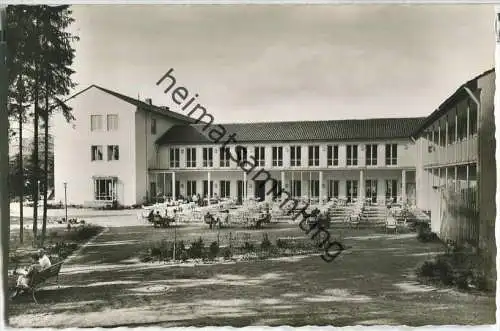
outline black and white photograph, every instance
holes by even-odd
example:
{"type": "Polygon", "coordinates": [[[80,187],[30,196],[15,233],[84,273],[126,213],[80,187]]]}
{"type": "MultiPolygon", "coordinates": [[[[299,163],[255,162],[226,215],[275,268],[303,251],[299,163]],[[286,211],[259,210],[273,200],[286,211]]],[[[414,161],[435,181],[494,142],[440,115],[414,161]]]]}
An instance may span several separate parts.
{"type": "Polygon", "coordinates": [[[492,326],[496,325],[497,251],[495,238],[497,187],[495,104],[495,51],[500,49],[500,9],[491,4],[363,4],[250,3],[26,4],[8,2],[1,6],[0,77],[0,210],[3,257],[3,308],[6,326],[17,328],[131,327],[364,326],[492,326]]]}

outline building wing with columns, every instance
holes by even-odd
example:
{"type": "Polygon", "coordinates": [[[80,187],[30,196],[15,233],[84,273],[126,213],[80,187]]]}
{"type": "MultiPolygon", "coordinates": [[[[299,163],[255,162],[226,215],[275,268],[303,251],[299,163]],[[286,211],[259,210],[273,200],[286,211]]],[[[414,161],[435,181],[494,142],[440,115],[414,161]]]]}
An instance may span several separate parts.
{"type": "Polygon", "coordinates": [[[349,201],[356,199],[368,199],[375,203],[400,200],[415,202],[416,187],[415,180],[416,148],[410,137],[415,128],[422,124],[425,118],[387,118],[379,119],[255,123],[219,124],[229,133],[235,134],[235,144],[214,143],[209,137],[205,124],[182,124],[173,126],[157,140],[158,151],[156,163],[150,170],[150,187],[152,196],[191,196],[195,194],[243,199],[254,197],[261,199],[271,199],[278,196],[280,186],[291,196],[325,200],[332,198],[345,198],[349,201]],[[248,160],[252,166],[239,167],[229,154],[240,160],[248,160]]]}

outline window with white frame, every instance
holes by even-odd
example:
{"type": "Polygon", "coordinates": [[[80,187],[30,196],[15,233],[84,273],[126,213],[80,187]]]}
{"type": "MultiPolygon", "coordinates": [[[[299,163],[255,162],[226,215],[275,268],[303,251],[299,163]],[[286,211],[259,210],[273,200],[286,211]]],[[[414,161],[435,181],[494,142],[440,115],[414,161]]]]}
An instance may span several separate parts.
{"type": "Polygon", "coordinates": [[[207,147],[203,148],[203,167],[213,167],[213,148],[211,147],[207,147]]]}
{"type": "Polygon", "coordinates": [[[319,146],[309,146],[308,149],[308,165],[311,166],[319,166],[319,146]]]}
{"type": "Polygon", "coordinates": [[[91,131],[102,131],[103,127],[103,116],[101,115],[90,115],[91,125],[91,131]]]}
{"type": "Polygon", "coordinates": [[[283,147],[281,146],[276,146],[272,147],[272,165],[275,166],[279,167],[283,166],[283,147]]]}
{"type": "Polygon", "coordinates": [[[247,159],[247,149],[246,147],[238,146],[237,145],[236,150],[237,159],[238,163],[248,160],[247,159]]]}
{"type": "Polygon", "coordinates": [[[114,131],[118,130],[118,115],[116,114],[108,114],[107,117],[107,131],[114,131]]]}
{"type": "Polygon", "coordinates": [[[290,149],[290,166],[295,167],[300,167],[301,165],[301,146],[291,146],[290,149]]]}
{"type": "Polygon", "coordinates": [[[230,181],[226,180],[221,180],[220,183],[220,197],[223,198],[229,198],[230,196],[230,181]]]}
{"type": "Polygon", "coordinates": [[[221,167],[229,167],[230,165],[230,148],[228,147],[221,147],[219,153],[220,164],[218,165],[221,167]]]}
{"type": "Polygon", "coordinates": [[[339,181],[337,180],[328,180],[328,197],[331,198],[338,198],[339,196],[339,181]]]}
{"type": "Polygon", "coordinates": [[[116,181],[112,179],[102,178],[103,179],[96,178],[98,179],[94,179],[94,199],[100,201],[111,201],[116,200],[116,181]]]}
{"type": "Polygon", "coordinates": [[[256,146],[255,148],[254,146],[254,154],[255,166],[265,166],[265,147],[260,146],[256,146]]]}
{"type": "Polygon", "coordinates": [[[194,148],[186,148],[186,167],[191,168],[197,167],[196,166],[196,148],[192,147],[194,148]]]}
{"type": "Polygon", "coordinates": [[[338,166],[339,164],[339,158],[338,145],[331,145],[327,146],[327,165],[330,166],[338,166]]]}
{"type": "Polygon", "coordinates": [[[197,193],[196,188],[196,181],[194,180],[188,180],[186,184],[186,192],[188,197],[190,197],[196,194],[197,193]]]}
{"type": "Polygon", "coordinates": [[[103,148],[102,146],[94,145],[92,146],[91,147],[91,160],[94,161],[99,161],[103,160],[103,148]]]}
{"type": "Polygon", "coordinates": [[[319,180],[310,180],[309,183],[309,196],[315,198],[319,197],[319,180]]]}
{"type": "Polygon", "coordinates": [[[108,145],[107,149],[108,157],[108,161],[120,160],[119,159],[119,146],[117,145],[108,145]]]}
{"type": "Polygon", "coordinates": [[[173,168],[178,168],[180,165],[179,148],[170,148],[170,167],[173,168]]]}
{"type": "Polygon", "coordinates": [[[366,159],[365,161],[367,166],[373,166],[377,165],[377,144],[367,144],[365,147],[365,155],[366,159]]]}
{"type": "Polygon", "coordinates": [[[346,147],[347,157],[346,162],[347,166],[354,166],[358,165],[358,145],[347,145],[346,147]]]}
{"type": "Polygon", "coordinates": [[[397,144],[386,144],[385,149],[385,159],[386,165],[397,165],[397,144]]]}

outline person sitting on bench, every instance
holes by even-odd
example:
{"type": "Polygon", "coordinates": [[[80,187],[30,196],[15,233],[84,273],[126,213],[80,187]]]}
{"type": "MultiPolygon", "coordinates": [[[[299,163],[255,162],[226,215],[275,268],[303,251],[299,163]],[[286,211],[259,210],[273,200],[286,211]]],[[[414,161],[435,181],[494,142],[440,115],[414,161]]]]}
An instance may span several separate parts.
{"type": "Polygon", "coordinates": [[[31,265],[26,271],[22,272],[18,278],[15,292],[13,294],[11,297],[13,299],[23,291],[29,288],[29,285],[31,280],[35,274],[43,270],[48,268],[52,265],[49,258],[43,249],[39,249],[37,253],[32,256],[34,264],[31,265]]]}

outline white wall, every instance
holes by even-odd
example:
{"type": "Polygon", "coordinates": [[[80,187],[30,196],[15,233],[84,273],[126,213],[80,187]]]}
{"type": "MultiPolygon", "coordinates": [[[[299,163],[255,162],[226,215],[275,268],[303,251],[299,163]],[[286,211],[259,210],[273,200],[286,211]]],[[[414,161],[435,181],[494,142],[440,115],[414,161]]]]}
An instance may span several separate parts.
{"type": "Polygon", "coordinates": [[[68,203],[75,204],[83,204],[94,200],[93,181],[92,176],[117,176],[119,181],[118,196],[119,202],[123,204],[132,204],[135,200],[135,174],[134,169],[135,149],[130,147],[134,145],[134,137],[131,133],[134,127],[134,106],[93,87],[68,102],[73,108],[73,113],[76,119],[72,124],[67,124],[61,115],[55,115],[54,120],[55,196],[56,201],[64,201],[64,182],[67,182],[67,188],[68,203]],[[90,114],[103,114],[103,132],[90,132],[90,114]],[[118,114],[118,131],[106,131],[106,114],[118,114]],[[91,161],[91,145],[103,145],[103,161],[91,161]],[[119,161],[107,161],[107,145],[119,145],[119,161]]]}
{"type": "MultiPolygon", "coordinates": [[[[137,203],[142,203],[146,198],[150,188],[148,174],[148,168],[157,168],[163,165],[165,152],[168,156],[168,147],[160,155],[159,159],[155,142],[159,138],[175,124],[181,124],[181,121],[157,114],[140,110],[135,113],[135,142],[130,146],[134,146],[136,158],[134,163],[136,168],[135,179],[136,192],[134,198],[137,203]],[[151,134],[151,118],[156,119],[156,134],[151,134]]],[[[130,135],[134,137],[134,131],[130,130],[130,135]]],[[[185,152],[180,156],[185,158],[185,152]]]]}

